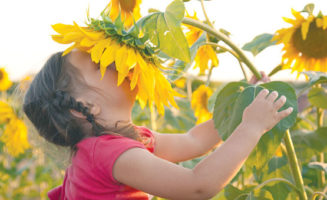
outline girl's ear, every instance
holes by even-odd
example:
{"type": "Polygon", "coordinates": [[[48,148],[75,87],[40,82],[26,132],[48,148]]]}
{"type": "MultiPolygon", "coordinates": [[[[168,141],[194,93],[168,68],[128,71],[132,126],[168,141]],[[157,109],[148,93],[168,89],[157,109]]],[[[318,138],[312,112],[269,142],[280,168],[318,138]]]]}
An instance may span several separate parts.
{"type": "MultiPolygon", "coordinates": [[[[101,110],[100,106],[97,104],[88,102],[81,98],[77,98],[76,101],[81,102],[83,105],[88,107],[89,108],[89,112],[95,116],[99,114],[100,114],[101,110]]],[[[85,117],[82,113],[72,109],[70,111],[72,114],[73,115],[78,118],[86,119],[86,115],[85,117]]]]}

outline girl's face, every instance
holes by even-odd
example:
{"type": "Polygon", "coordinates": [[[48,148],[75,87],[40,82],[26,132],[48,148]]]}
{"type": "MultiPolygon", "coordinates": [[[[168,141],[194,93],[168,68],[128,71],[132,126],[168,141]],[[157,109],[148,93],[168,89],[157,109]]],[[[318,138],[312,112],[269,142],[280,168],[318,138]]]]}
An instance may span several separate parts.
{"type": "MultiPolygon", "coordinates": [[[[130,108],[133,106],[137,92],[137,86],[132,92],[130,89],[130,81],[127,77],[119,87],[117,87],[117,83],[118,73],[116,70],[115,64],[113,63],[107,67],[107,69],[102,80],[101,79],[101,75],[99,67],[99,64],[95,64],[91,59],[90,54],[76,49],[74,49],[70,54],[68,58],[72,65],[76,67],[80,71],[83,76],[85,80],[87,85],[97,88],[101,94],[101,97],[94,99],[100,104],[111,104],[110,107],[121,108],[130,108]]],[[[93,96],[93,100],[95,93],[90,92],[89,96],[91,93],[93,96]]],[[[84,96],[89,94],[83,94],[84,96]]]]}

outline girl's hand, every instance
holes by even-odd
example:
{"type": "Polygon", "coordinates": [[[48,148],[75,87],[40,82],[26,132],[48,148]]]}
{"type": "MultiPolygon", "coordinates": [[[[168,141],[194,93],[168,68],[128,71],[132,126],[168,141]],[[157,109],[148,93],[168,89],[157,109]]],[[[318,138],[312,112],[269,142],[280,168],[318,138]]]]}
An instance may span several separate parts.
{"type": "Polygon", "coordinates": [[[263,134],[268,131],[275,126],[278,122],[292,113],[293,109],[292,107],[279,112],[277,111],[286,103],[286,96],[281,96],[277,101],[278,94],[275,90],[269,94],[269,92],[266,88],[260,91],[260,92],[250,105],[244,110],[242,119],[242,123],[251,129],[253,129],[255,133],[263,134]]]}
{"type": "Polygon", "coordinates": [[[250,80],[249,82],[250,84],[265,83],[270,82],[270,78],[264,73],[266,72],[260,71],[260,73],[262,76],[262,77],[259,81],[256,77],[256,76],[253,75],[250,80]]]}

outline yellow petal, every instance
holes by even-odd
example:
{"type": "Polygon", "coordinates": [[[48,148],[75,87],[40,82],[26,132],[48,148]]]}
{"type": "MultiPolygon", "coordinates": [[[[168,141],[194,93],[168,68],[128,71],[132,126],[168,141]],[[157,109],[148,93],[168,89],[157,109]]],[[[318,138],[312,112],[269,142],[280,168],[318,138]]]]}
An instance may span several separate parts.
{"type": "Polygon", "coordinates": [[[75,30],[74,26],[72,25],[66,25],[61,23],[57,23],[59,24],[52,25],[52,27],[57,33],[58,31],[58,33],[63,35],[68,33],[70,32],[74,32],[75,30]]]}
{"type": "Polygon", "coordinates": [[[70,52],[76,47],[78,46],[75,44],[74,44],[68,48],[63,52],[62,56],[64,56],[68,54],[70,52]]]}
{"type": "Polygon", "coordinates": [[[323,19],[323,29],[324,31],[327,27],[327,16],[324,16],[323,19]]]}
{"type": "Polygon", "coordinates": [[[306,40],[307,34],[309,30],[310,22],[308,21],[304,22],[303,21],[301,28],[302,39],[305,40],[306,40]]]}
{"type": "Polygon", "coordinates": [[[59,43],[64,44],[68,44],[72,42],[70,41],[66,42],[68,41],[64,41],[64,36],[60,35],[53,35],[51,36],[53,40],[59,43]]]}
{"type": "Polygon", "coordinates": [[[111,41],[112,40],[108,38],[108,39],[101,40],[92,48],[91,53],[91,57],[93,62],[98,63],[99,63],[101,57],[106,46],[110,46],[111,41]]]}
{"type": "Polygon", "coordinates": [[[135,51],[133,48],[128,48],[128,57],[126,61],[126,63],[129,67],[129,70],[133,68],[136,64],[137,63],[135,51]]]}
{"type": "Polygon", "coordinates": [[[140,71],[140,66],[137,64],[133,69],[133,73],[130,85],[132,91],[134,89],[138,80],[139,75],[140,71]]]}
{"type": "Polygon", "coordinates": [[[116,51],[119,47],[119,44],[117,42],[113,41],[106,47],[106,49],[103,53],[100,59],[100,65],[101,79],[101,81],[105,73],[107,67],[113,62],[114,62],[115,58],[116,51]]]}
{"type": "Polygon", "coordinates": [[[118,77],[117,86],[119,86],[123,81],[127,75],[129,71],[128,69],[128,65],[126,63],[127,58],[128,54],[127,48],[124,44],[119,50],[117,50],[115,62],[117,71],[118,71],[118,77]]]}

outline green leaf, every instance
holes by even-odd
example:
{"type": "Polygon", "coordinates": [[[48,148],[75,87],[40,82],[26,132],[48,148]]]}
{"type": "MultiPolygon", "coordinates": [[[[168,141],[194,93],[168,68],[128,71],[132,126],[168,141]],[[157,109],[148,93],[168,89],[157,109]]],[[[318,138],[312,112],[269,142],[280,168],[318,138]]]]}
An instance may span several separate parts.
{"type": "Polygon", "coordinates": [[[308,87],[310,87],[316,84],[327,83],[327,74],[322,72],[319,72],[310,71],[306,72],[301,72],[305,74],[309,77],[309,83],[308,87]]]}
{"type": "Polygon", "coordinates": [[[255,56],[259,53],[266,48],[275,44],[277,43],[275,41],[271,41],[273,34],[264,33],[264,34],[259,35],[255,37],[252,41],[244,45],[242,48],[244,50],[252,52],[253,55],[255,56]]]}
{"type": "Polygon", "coordinates": [[[180,72],[185,71],[183,72],[187,71],[193,62],[195,58],[197,51],[200,46],[206,42],[206,35],[204,32],[191,47],[190,50],[191,59],[190,62],[185,62],[181,60],[177,60],[173,67],[172,66],[172,70],[169,74],[168,78],[172,80],[176,80],[183,74],[180,72]]]}
{"type": "Polygon", "coordinates": [[[315,6],[313,3],[310,3],[306,5],[301,12],[307,12],[308,14],[312,14],[315,6]]]}
{"type": "Polygon", "coordinates": [[[286,165],[288,162],[287,158],[285,156],[281,157],[274,156],[268,163],[268,174],[269,174],[286,165]]]}
{"type": "Polygon", "coordinates": [[[322,127],[324,128],[320,128],[313,132],[305,133],[307,132],[302,132],[298,131],[293,134],[292,139],[295,145],[305,145],[306,147],[307,148],[316,151],[316,153],[322,152],[326,152],[327,150],[327,127],[322,127]]]}
{"type": "Polygon", "coordinates": [[[289,186],[285,183],[283,182],[279,182],[277,183],[276,183],[271,186],[264,186],[264,189],[268,190],[271,194],[274,200],[275,199],[282,200],[286,200],[291,190],[289,186]]]}
{"type": "Polygon", "coordinates": [[[273,128],[262,136],[259,142],[246,161],[246,166],[251,168],[255,167],[259,172],[274,154],[282,139],[286,130],[292,126],[295,122],[297,113],[297,101],[294,89],[286,83],[277,81],[263,84],[258,86],[248,86],[248,84],[241,82],[236,82],[226,85],[217,96],[213,116],[215,126],[224,141],[231,135],[234,130],[241,122],[244,109],[252,102],[259,91],[265,88],[271,91],[278,91],[279,96],[284,95],[287,99],[287,101],[281,109],[281,111],[291,106],[293,110],[292,114],[282,120],[273,128]],[[247,88],[242,90],[242,86],[247,88]]]}
{"type": "Polygon", "coordinates": [[[326,174],[327,172],[327,163],[319,162],[310,162],[308,165],[308,167],[319,170],[324,171],[326,174]]]}
{"type": "Polygon", "coordinates": [[[185,10],[185,9],[183,1],[179,0],[176,0],[174,1],[170,4],[167,6],[165,13],[166,13],[175,17],[176,20],[180,21],[184,18],[185,10]]]}
{"type": "Polygon", "coordinates": [[[213,118],[215,123],[215,127],[219,132],[220,137],[225,141],[235,128],[228,124],[231,123],[231,116],[234,109],[234,105],[236,100],[241,93],[244,89],[246,87],[250,86],[250,85],[244,82],[232,82],[228,84],[218,93],[218,94],[216,98],[214,110],[213,114],[213,118]]]}
{"type": "MultiPolygon", "coordinates": [[[[136,24],[137,27],[140,27],[144,34],[143,41],[149,40],[154,46],[158,48],[166,54],[171,57],[179,59],[185,62],[190,62],[190,56],[189,47],[187,41],[183,32],[181,28],[181,21],[183,18],[185,10],[184,3],[180,0],[175,0],[170,4],[169,4],[165,12],[159,12],[153,13],[147,16],[140,19],[136,24]]],[[[129,32],[133,32],[134,27],[129,30],[129,32]]]]}
{"type": "Polygon", "coordinates": [[[310,103],[314,106],[325,109],[327,109],[327,93],[326,89],[322,88],[311,88],[308,94],[308,99],[310,103]]]}

